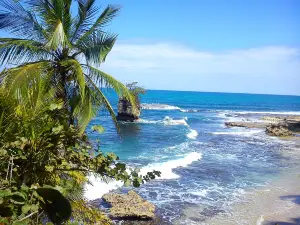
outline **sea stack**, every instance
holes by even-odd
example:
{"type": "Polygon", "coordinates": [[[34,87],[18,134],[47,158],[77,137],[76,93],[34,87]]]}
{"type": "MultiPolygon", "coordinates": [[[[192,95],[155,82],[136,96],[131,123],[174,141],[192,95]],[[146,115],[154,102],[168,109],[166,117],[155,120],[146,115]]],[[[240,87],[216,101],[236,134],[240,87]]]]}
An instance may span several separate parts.
{"type": "Polygon", "coordinates": [[[131,105],[130,101],[123,97],[120,97],[118,103],[118,111],[117,120],[120,121],[124,121],[133,122],[138,119],[140,115],[141,109],[140,107],[133,108],[132,103],[131,105]]]}
{"type": "Polygon", "coordinates": [[[137,81],[126,85],[135,100],[135,106],[137,107],[133,107],[130,101],[126,98],[122,96],[119,98],[118,103],[118,111],[117,120],[120,121],[134,122],[134,121],[138,120],[141,113],[140,94],[144,94],[146,90],[142,88],[137,86],[137,81]]]}

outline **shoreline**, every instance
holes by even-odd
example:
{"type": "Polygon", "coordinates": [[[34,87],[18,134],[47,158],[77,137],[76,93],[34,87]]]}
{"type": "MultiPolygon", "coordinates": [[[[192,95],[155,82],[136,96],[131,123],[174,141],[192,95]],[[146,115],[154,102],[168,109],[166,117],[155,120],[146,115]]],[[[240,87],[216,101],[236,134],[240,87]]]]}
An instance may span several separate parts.
{"type": "Polygon", "coordinates": [[[225,225],[293,225],[300,224],[300,179],[299,172],[290,170],[286,171],[277,178],[264,187],[258,189],[248,190],[242,197],[242,201],[233,205],[230,214],[220,214],[202,223],[204,225],[216,225],[221,223],[225,225]]]}
{"type": "MultiPolygon", "coordinates": [[[[297,168],[283,169],[279,175],[270,182],[264,186],[247,191],[241,198],[240,202],[233,204],[230,214],[220,214],[202,223],[204,225],[216,225],[222,223],[222,225],[296,225],[300,225],[300,172],[298,166],[297,168]]],[[[295,146],[292,151],[282,150],[281,153],[284,156],[294,158],[300,158],[300,140],[299,136],[289,136],[287,137],[276,137],[281,140],[293,142],[295,146]]],[[[283,118],[288,118],[292,116],[287,117],[283,116],[270,117],[263,119],[255,125],[250,122],[244,122],[243,125],[249,129],[254,128],[265,128],[266,125],[282,121],[283,118]],[[247,126],[248,123],[251,126],[247,126]]]]}
{"type": "MultiPolygon", "coordinates": [[[[174,224],[181,225],[180,221],[184,220],[191,225],[277,225],[300,225],[300,163],[294,168],[285,168],[281,170],[281,172],[264,185],[260,187],[252,188],[247,190],[240,196],[239,200],[228,207],[228,211],[215,214],[210,218],[203,220],[199,216],[202,212],[201,206],[187,208],[183,210],[183,216],[174,224]]],[[[242,121],[237,121],[231,122],[229,118],[224,124],[231,124],[234,126],[227,126],[229,130],[232,127],[243,127],[246,129],[259,129],[264,130],[268,124],[274,124],[281,121],[285,118],[296,118],[299,122],[299,116],[293,116],[281,115],[271,116],[263,119],[257,117],[255,122],[251,121],[255,115],[251,114],[241,116],[242,121]]],[[[291,142],[295,145],[290,149],[284,149],[280,150],[280,154],[285,157],[295,160],[300,160],[300,138],[296,131],[296,135],[283,137],[273,137],[283,141],[291,142]]]]}

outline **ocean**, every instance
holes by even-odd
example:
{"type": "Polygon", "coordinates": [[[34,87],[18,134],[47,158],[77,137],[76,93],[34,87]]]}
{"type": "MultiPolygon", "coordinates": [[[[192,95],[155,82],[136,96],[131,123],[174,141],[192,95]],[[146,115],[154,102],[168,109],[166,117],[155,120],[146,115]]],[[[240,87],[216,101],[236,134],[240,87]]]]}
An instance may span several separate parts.
{"type": "MultiPolygon", "coordinates": [[[[300,96],[290,96],[247,94],[168,91],[149,90],[141,98],[143,108],[140,121],[133,123],[124,123],[120,124],[122,138],[118,135],[108,114],[101,111],[98,116],[91,121],[90,125],[101,124],[106,129],[103,134],[90,134],[91,141],[99,139],[102,152],[113,152],[119,156],[121,161],[126,163],[131,167],[141,168],[141,172],[156,170],[162,171],[161,177],[134,189],[140,195],[157,206],[157,212],[163,221],[172,224],[201,224],[205,220],[221,213],[230,214],[231,205],[238,202],[246,191],[266,185],[286,169],[299,168],[299,159],[292,157],[283,156],[282,151],[287,151],[294,148],[295,143],[266,135],[262,129],[233,128],[226,128],[223,122],[248,120],[257,121],[263,116],[278,115],[300,115],[300,96]],[[191,208],[198,210],[191,216],[187,216],[186,211],[191,208]]],[[[93,185],[87,188],[86,197],[90,199],[100,198],[104,193],[113,190],[123,193],[129,189],[122,187],[122,183],[113,180],[108,183],[92,179],[93,185]]],[[[117,98],[113,93],[108,93],[108,97],[115,109],[117,105],[117,98]]]]}

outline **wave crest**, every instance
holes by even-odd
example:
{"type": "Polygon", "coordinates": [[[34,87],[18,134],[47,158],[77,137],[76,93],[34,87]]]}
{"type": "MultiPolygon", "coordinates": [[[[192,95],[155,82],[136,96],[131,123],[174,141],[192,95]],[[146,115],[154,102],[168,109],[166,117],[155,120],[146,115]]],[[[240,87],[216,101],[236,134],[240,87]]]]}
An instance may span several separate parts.
{"type": "Polygon", "coordinates": [[[172,119],[171,117],[167,116],[162,120],[156,120],[158,121],[153,120],[139,119],[138,120],[134,122],[136,123],[147,124],[156,124],[173,125],[181,125],[188,126],[187,121],[186,123],[187,119],[186,117],[182,119],[172,119]]]}
{"type": "Polygon", "coordinates": [[[180,108],[175,106],[164,104],[153,103],[149,104],[144,103],[142,104],[141,105],[142,109],[149,110],[180,110],[180,108]]]}
{"type": "Polygon", "coordinates": [[[150,164],[142,168],[140,172],[141,172],[142,175],[148,174],[146,173],[151,171],[156,170],[161,172],[161,177],[156,178],[159,179],[178,179],[180,176],[174,173],[173,169],[180,167],[185,167],[191,164],[192,162],[200,160],[202,158],[202,154],[197,152],[192,152],[190,153],[184,157],[179,159],[167,161],[168,162],[156,163],[150,164]]]}
{"type": "MultiPolygon", "coordinates": [[[[172,170],[179,167],[185,167],[191,164],[192,162],[200,160],[202,157],[202,153],[192,152],[182,158],[168,161],[159,163],[153,163],[141,168],[139,175],[145,175],[149,172],[152,172],[154,170],[161,172],[161,177],[157,177],[156,179],[178,179],[180,176],[174,173],[172,170]]],[[[102,180],[102,179],[91,174],[89,177],[90,184],[85,184],[85,197],[89,200],[94,200],[102,197],[104,194],[116,189],[123,187],[123,182],[119,181],[113,180],[107,183],[102,180]]]]}

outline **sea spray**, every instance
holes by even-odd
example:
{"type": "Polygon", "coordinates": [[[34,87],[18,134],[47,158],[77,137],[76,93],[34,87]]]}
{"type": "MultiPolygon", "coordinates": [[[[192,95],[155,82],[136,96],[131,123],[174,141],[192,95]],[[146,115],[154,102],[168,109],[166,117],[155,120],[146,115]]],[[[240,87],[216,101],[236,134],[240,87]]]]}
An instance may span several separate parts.
{"type": "Polygon", "coordinates": [[[150,164],[146,166],[141,169],[141,174],[145,174],[154,170],[157,170],[161,172],[161,176],[156,179],[176,179],[180,177],[180,176],[173,172],[173,169],[180,167],[185,167],[191,164],[192,162],[200,160],[202,158],[202,154],[197,152],[191,152],[184,157],[179,159],[172,160],[164,162],[150,164]]]}
{"type": "MultiPolygon", "coordinates": [[[[181,158],[177,159],[159,163],[153,163],[141,168],[140,175],[145,175],[149,172],[156,170],[161,172],[161,176],[155,179],[176,179],[180,177],[179,175],[175,174],[172,170],[179,167],[185,167],[191,164],[192,162],[200,160],[202,158],[202,154],[197,152],[192,152],[181,158]]],[[[90,184],[85,184],[85,196],[88,200],[92,200],[100,198],[106,193],[113,190],[117,189],[123,186],[123,182],[121,181],[112,180],[107,183],[100,178],[90,174],[89,178],[90,184]]]]}
{"type": "Polygon", "coordinates": [[[188,138],[192,139],[196,139],[198,135],[198,132],[195,130],[194,129],[190,129],[190,131],[187,135],[188,138]]]}
{"type": "Polygon", "coordinates": [[[108,193],[108,192],[119,188],[123,186],[123,182],[121,181],[112,180],[107,182],[103,181],[104,180],[99,177],[95,176],[91,174],[90,174],[88,178],[89,179],[89,183],[86,184],[84,188],[85,189],[84,196],[89,200],[94,200],[100,198],[106,193],[108,193]]]}

